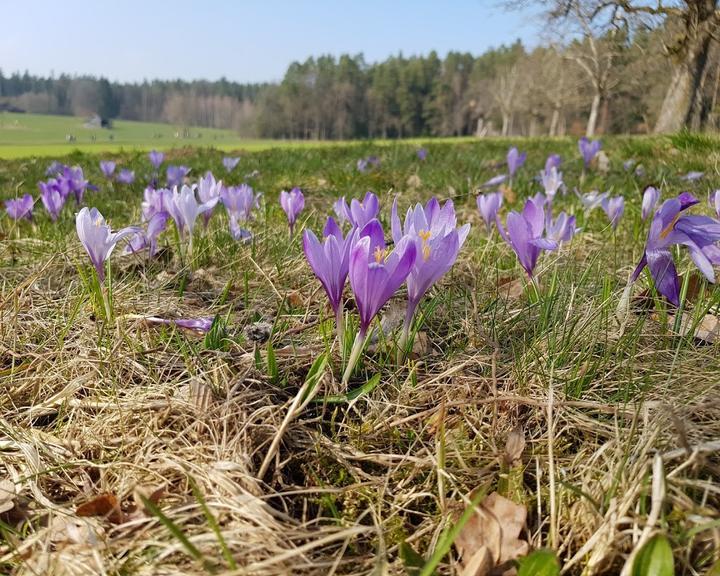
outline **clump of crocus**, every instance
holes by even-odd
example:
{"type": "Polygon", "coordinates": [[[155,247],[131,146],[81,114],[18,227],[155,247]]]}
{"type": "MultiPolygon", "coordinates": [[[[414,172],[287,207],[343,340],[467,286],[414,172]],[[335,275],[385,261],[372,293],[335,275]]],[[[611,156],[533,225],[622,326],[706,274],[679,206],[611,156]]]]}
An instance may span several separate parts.
{"type": "Polygon", "coordinates": [[[507,230],[502,226],[499,217],[496,217],[496,225],[501,236],[515,252],[521,265],[525,270],[531,281],[541,250],[556,250],[559,243],[544,236],[546,222],[543,204],[533,199],[528,199],[525,203],[522,212],[511,211],[508,215],[506,220],[507,230]]]}
{"type": "Polygon", "coordinates": [[[585,169],[589,168],[590,165],[595,157],[599,152],[602,146],[601,141],[599,140],[590,140],[583,136],[578,142],[578,147],[583,159],[585,169]]]}
{"type": "Polygon", "coordinates": [[[427,149],[423,148],[419,148],[416,152],[416,154],[419,160],[424,161],[426,160],[428,153],[427,149]]]}
{"type": "MultiPolygon", "coordinates": [[[[336,328],[341,347],[343,348],[344,329],[343,308],[343,293],[348,274],[350,261],[350,253],[359,232],[353,229],[345,237],[339,226],[332,217],[328,217],[323,233],[323,242],[321,243],[312,231],[306,229],[303,233],[303,249],[308,263],[325,290],[330,304],[336,316],[336,328]]],[[[376,244],[382,241],[383,232],[378,220],[373,220],[362,230],[362,235],[375,238],[376,244]]]]}
{"type": "Polygon", "coordinates": [[[630,278],[630,285],[636,280],[644,268],[648,266],[657,291],[675,306],[679,306],[680,289],[678,276],[670,248],[674,245],[684,245],[689,249],[692,260],[709,282],[715,282],[714,266],[720,265],[720,249],[716,244],[720,239],[720,221],[707,216],[683,214],[683,212],[699,202],[693,195],[686,192],[664,202],[655,213],[650,227],[643,256],[630,278]]]}
{"type": "Polygon", "coordinates": [[[114,173],[116,166],[116,162],[109,160],[104,160],[99,162],[100,169],[102,173],[106,179],[111,179],[114,173]]]}
{"type": "Polygon", "coordinates": [[[392,251],[387,251],[382,234],[375,237],[366,236],[358,239],[351,251],[350,257],[349,274],[350,283],[359,315],[360,324],[343,377],[343,384],[347,384],[364,346],[370,325],[378,312],[400,287],[410,273],[416,258],[416,243],[412,238],[404,237],[397,243],[392,251]]]}
{"type": "Polygon", "coordinates": [[[122,183],[120,184],[128,185],[132,184],[135,180],[135,172],[127,168],[121,169],[116,177],[117,182],[122,183]]]}
{"type": "Polygon", "coordinates": [[[157,212],[148,220],[146,230],[138,232],[129,242],[124,252],[125,254],[136,253],[147,250],[149,258],[153,258],[157,252],[158,235],[166,229],[169,214],[166,212],[157,212]]]}
{"type": "Polygon", "coordinates": [[[304,196],[300,188],[295,187],[289,192],[283,190],[280,194],[280,204],[287,216],[289,226],[290,236],[292,236],[294,231],[294,227],[298,216],[304,208],[304,196]]]}
{"type": "Polygon", "coordinates": [[[199,334],[205,334],[211,330],[215,317],[184,318],[172,319],[166,319],[152,316],[142,317],[142,320],[147,323],[152,324],[172,325],[199,334]]]}
{"type": "Polygon", "coordinates": [[[407,279],[408,301],[402,337],[398,346],[401,350],[405,347],[417,306],[427,292],[453,265],[470,229],[469,223],[458,228],[453,202],[449,200],[441,207],[437,199],[433,196],[424,207],[420,204],[408,209],[403,226],[398,215],[396,197],[392,209],[392,236],[395,244],[399,244],[403,238],[409,238],[415,242],[417,255],[407,279]]]}
{"type": "Polygon", "coordinates": [[[224,157],[222,161],[225,170],[229,173],[233,171],[240,161],[240,157],[224,157]]]}
{"type": "Polygon", "coordinates": [[[188,258],[192,257],[193,237],[194,227],[198,216],[213,208],[220,198],[216,197],[205,203],[198,203],[196,199],[194,189],[184,184],[179,191],[177,186],[173,189],[171,202],[168,205],[168,210],[175,223],[181,238],[188,237],[188,258]]]}
{"type": "Polygon", "coordinates": [[[84,174],[82,168],[77,166],[72,167],[66,166],[62,166],[62,172],[58,174],[57,179],[58,185],[63,195],[67,197],[71,193],[74,195],[77,205],[81,204],[86,190],[89,186],[89,182],[84,178],[84,174]]]}
{"type": "Polygon", "coordinates": [[[620,196],[605,198],[602,202],[602,207],[610,221],[613,230],[616,230],[619,223],[624,213],[624,197],[620,196]]]}
{"type": "Polygon", "coordinates": [[[148,153],[148,157],[152,166],[157,171],[164,161],[164,153],[159,151],[153,150],[148,153]]]}
{"type": "Polygon", "coordinates": [[[19,198],[5,200],[5,204],[6,212],[11,219],[18,220],[25,219],[32,222],[32,213],[34,202],[32,195],[26,194],[19,198]]]}
{"type": "Polygon", "coordinates": [[[349,221],[354,228],[362,228],[370,221],[377,218],[379,211],[379,201],[376,195],[372,192],[368,191],[362,201],[353,198],[348,205],[344,197],[340,198],[337,202],[335,207],[336,211],[343,212],[343,220],[349,221]]]}
{"type": "Polygon", "coordinates": [[[56,180],[51,179],[46,182],[39,182],[38,184],[41,195],[41,200],[48,213],[53,221],[56,221],[65,203],[66,198],[61,191],[57,184],[56,180]]]}
{"type": "Polygon", "coordinates": [[[595,209],[602,206],[603,202],[609,197],[609,192],[600,193],[597,189],[581,195],[576,189],[576,194],[579,198],[583,206],[586,215],[593,211],[595,209]]]}
{"type": "MultiPolygon", "coordinates": [[[[209,171],[198,181],[197,191],[200,202],[204,204],[209,203],[212,199],[218,200],[220,196],[220,192],[222,188],[222,181],[216,181],[211,171],[209,171]]],[[[211,208],[203,213],[204,228],[207,228],[210,219],[212,215],[213,209],[211,208]]]]}
{"type": "Polygon", "coordinates": [[[660,191],[656,188],[652,186],[647,186],[643,193],[641,209],[641,214],[642,220],[646,220],[651,214],[653,214],[660,199],[660,191]]]}
{"type": "Polygon", "coordinates": [[[57,161],[53,161],[47,168],[45,172],[45,176],[56,176],[62,172],[65,166],[61,163],[57,161]]]}
{"type": "Polygon", "coordinates": [[[220,197],[225,207],[229,217],[229,223],[230,231],[234,239],[239,240],[245,240],[251,237],[251,233],[240,226],[240,222],[246,222],[251,218],[252,210],[259,206],[259,194],[256,195],[251,187],[245,183],[239,186],[223,187],[220,192],[220,197]]]}
{"type": "Polygon", "coordinates": [[[710,206],[714,209],[719,219],[720,217],[720,189],[711,193],[709,199],[710,206]]]}
{"type": "Polygon", "coordinates": [[[498,212],[503,203],[504,198],[502,192],[498,191],[497,192],[479,195],[476,200],[479,212],[486,226],[488,234],[492,232],[492,227],[495,222],[498,212]]]}
{"type": "Polygon", "coordinates": [[[520,153],[516,147],[511,147],[508,152],[506,157],[507,162],[509,177],[512,179],[519,168],[525,163],[527,156],[527,152],[520,153]]]}
{"type": "Polygon", "coordinates": [[[172,189],[174,187],[183,185],[185,178],[190,172],[190,168],[182,165],[178,166],[171,165],[167,167],[166,171],[167,183],[168,188],[172,189]]]}

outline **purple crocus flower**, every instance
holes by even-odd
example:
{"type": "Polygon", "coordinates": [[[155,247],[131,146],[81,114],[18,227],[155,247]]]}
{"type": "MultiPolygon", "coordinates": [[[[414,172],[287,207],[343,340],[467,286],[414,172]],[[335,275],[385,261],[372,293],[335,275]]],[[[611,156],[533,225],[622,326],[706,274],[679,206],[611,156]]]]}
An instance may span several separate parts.
{"type": "Polygon", "coordinates": [[[425,161],[427,157],[428,153],[428,151],[424,148],[419,148],[416,152],[418,159],[422,161],[425,161]]]}
{"type": "Polygon", "coordinates": [[[716,244],[720,239],[720,221],[707,216],[701,216],[682,214],[685,210],[699,202],[694,196],[686,192],[675,198],[666,200],[655,213],[649,231],[643,256],[630,278],[631,283],[636,280],[643,269],[648,266],[658,292],[674,305],[679,306],[680,287],[676,269],[670,248],[674,245],[685,245],[690,251],[690,255],[697,267],[709,282],[715,283],[714,265],[720,265],[720,249],[716,244]]]}
{"type": "Polygon", "coordinates": [[[550,169],[554,167],[558,171],[562,161],[561,157],[557,154],[550,154],[546,160],[545,169],[546,174],[550,169]]]}
{"type": "Polygon", "coordinates": [[[376,218],[379,212],[379,202],[377,196],[369,190],[362,201],[353,198],[348,206],[346,202],[343,207],[346,211],[345,216],[352,226],[359,229],[363,228],[368,222],[376,218]]]}
{"type": "Polygon", "coordinates": [[[493,193],[483,194],[479,195],[476,200],[479,212],[486,226],[488,234],[490,234],[498,212],[503,203],[504,198],[502,192],[498,191],[493,193]]]}
{"type": "Polygon", "coordinates": [[[65,204],[65,198],[58,188],[54,179],[51,179],[47,182],[39,182],[38,184],[41,194],[41,201],[48,212],[52,220],[56,221],[60,212],[65,204]]]}
{"type": "Polygon", "coordinates": [[[150,219],[147,224],[147,229],[143,232],[138,232],[130,241],[124,251],[125,254],[136,253],[148,249],[148,257],[152,258],[157,252],[157,241],[158,237],[166,228],[169,215],[167,212],[156,212],[150,219]]]}
{"type": "Polygon", "coordinates": [[[605,198],[602,202],[602,207],[609,219],[613,229],[615,231],[624,213],[624,197],[620,196],[605,198]]]}
{"type": "Polygon", "coordinates": [[[188,235],[192,247],[192,243],[194,226],[198,216],[213,208],[218,201],[220,197],[215,197],[204,203],[198,203],[196,199],[194,189],[184,184],[179,192],[176,185],[172,193],[172,199],[168,206],[168,211],[175,223],[181,236],[188,235]]]}
{"type": "Polygon", "coordinates": [[[227,211],[229,218],[230,231],[234,239],[239,240],[246,240],[251,237],[250,233],[241,227],[239,223],[249,220],[253,209],[259,206],[259,194],[256,195],[251,187],[245,184],[235,187],[222,187],[220,193],[220,197],[227,211]]]}
{"type": "MultiPolygon", "coordinates": [[[[201,203],[206,204],[214,199],[217,201],[220,196],[220,192],[222,188],[222,181],[216,181],[212,173],[209,171],[198,182],[197,190],[199,199],[201,203]]],[[[207,228],[213,210],[209,209],[203,213],[204,228],[207,228]]]]}
{"type": "Polygon", "coordinates": [[[365,172],[372,167],[376,168],[380,166],[380,160],[376,155],[372,155],[365,158],[359,159],[357,162],[357,169],[361,172],[365,172]]]}
{"type": "Polygon", "coordinates": [[[547,167],[541,174],[541,179],[545,192],[545,194],[550,202],[552,202],[559,189],[563,186],[562,173],[558,171],[557,167],[553,166],[547,167]]]}
{"type": "Polygon", "coordinates": [[[583,136],[578,142],[578,147],[583,159],[585,168],[588,168],[593,160],[600,150],[602,145],[600,140],[590,140],[583,136]]]}
{"type": "Polygon", "coordinates": [[[148,153],[148,157],[151,163],[155,170],[158,170],[162,164],[164,160],[164,153],[159,151],[153,150],[148,153]]]}
{"type": "Polygon", "coordinates": [[[581,194],[576,189],[575,191],[581,202],[586,213],[588,213],[601,206],[605,200],[609,197],[609,192],[600,193],[598,190],[594,190],[585,194],[581,194]]]}
{"type": "Polygon", "coordinates": [[[287,216],[291,237],[294,230],[294,226],[298,216],[304,207],[304,196],[300,188],[295,187],[289,192],[283,190],[280,194],[280,203],[287,216]]]}
{"type": "Polygon", "coordinates": [[[564,212],[560,212],[555,220],[551,220],[547,226],[547,238],[558,243],[571,241],[577,231],[576,224],[576,220],[575,216],[569,216],[564,212]]]}
{"type": "Polygon", "coordinates": [[[680,177],[680,179],[689,182],[694,182],[699,180],[704,177],[704,172],[696,171],[691,171],[686,174],[680,177]]]}
{"type": "Polygon", "coordinates": [[[100,161],[100,167],[101,171],[105,177],[105,178],[110,179],[115,171],[116,165],[115,161],[108,160],[100,161]]]}
{"type": "Polygon", "coordinates": [[[516,147],[511,147],[507,154],[507,162],[509,174],[510,178],[512,178],[518,169],[525,163],[527,156],[527,152],[520,153],[516,147]]]}
{"type": "Polygon", "coordinates": [[[470,224],[458,228],[453,202],[449,199],[442,207],[435,197],[431,198],[424,207],[420,204],[408,209],[403,226],[397,213],[397,196],[392,208],[392,236],[395,244],[399,244],[403,238],[410,238],[415,242],[417,255],[413,266],[407,278],[408,298],[403,334],[400,345],[403,348],[408,336],[416,308],[425,294],[454,264],[460,249],[464,243],[470,230],[470,224]]]}
{"type": "Polygon", "coordinates": [[[84,178],[84,174],[82,168],[78,166],[71,167],[65,166],[61,175],[58,176],[59,182],[62,182],[63,188],[74,194],[77,206],[82,203],[82,202],[85,191],[88,187],[88,181],[84,178]]]}
{"type": "MultiPolygon", "coordinates": [[[[357,230],[351,230],[344,237],[341,229],[332,217],[328,217],[323,233],[324,239],[322,244],[311,230],[303,231],[303,249],[308,263],[325,290],[336,317],[336,329],[342,346],[344,330],[342,297],[349,270],[350,253],[358,236],[357,230]]],[[[376,242],[382,242],[383,232],[378,220],[371,220],[361,234],[365,236],[375,237],[376,242]]]]}
{"type": "Polygon", "coordinates": [[[240,157],[224,157],[222,161],[225,170],[229,173],[233,171],[240,161],[240,157]]]}
{"type": "Polygon", "coordinates": [[[156,324],[173,325],[183,329],[202,334],[209,332],[214,321],[214,317],[185,318],[177,319],[167,319],[150,316],[143,319],[146,323],[156,324]]]}
{"type": "Polygon", "coordinates": [[[383,238],[380,234],[377,238],[366,236],[359,239],[351,250],[349,270],[349,279],[359,314],[360,324],[342,381],[346,386],[362,351],[371,322],[379,311],[405,281],[411,271],[416,258],[416,242],[411,238],[405,237],[395,244],[394,250],[389,253],[385,247],[383,238]]]}
{"type": "Polygon", "coordinates": [[[711,193],[709,200],[710,205],[715,211],[719,219],[720,217],[720,189],[711,193]]]}
{"type": "Polygon", "coordinates": [[[169,207],[172,202],[172,192],[167,189],[159,189],[157,190],[151,187],[147,187],[144,191],[144,199],[141,204],[142,216],[143,221],[148,222],[156,213],[169,212],[169,207]]]}
{"type": "Polygon", "coordinates": [[[333,205],[333,210],[337,218],[339,224],[342,225],[348,220],[349,206],[344,196],[336,201],[333,205]]]}
{"type": "Polygon", "coordinates": [[[26,219],[30,221],[32,220],[32,213],[34,202],[32,195],[26,194],[19,198],[5,200],[5,204],[6,212],[11,219],[17,220],[26,219]]]}
{"type": "Polygon", "coordinates": [[[641,214],[642,220],[646,220],[652,213],[653,215],[660,198],[660,191],[656,188],[652,186],[647,186],[643,193],[641,209],[641,214]]]}
{"type": "Polygon", "coordinates": [[[629,159],[624,162],[623,163],[623,167],[625,171],[629,171],[635,166],[636,162],[634,159],[629,159]]]}
{"type": "Polygon", "coordinates": [[[174,188],[183,184],[185,177],[190,173],[190,168],[183,165],[179,166],[170,165],[172,166],[168,166],[166,171],[167,181],[168,188],[174,188]]]}
{"type": "Polygon", "coordinates": [[[64,171],[65,165],[57,161],[53,161],[48,167],[45,172],[45,176],[56,176],[64,171]]]}
{"type": "Polygon", "coordinates": [[[78,236],[88,254],[101,282],[103,282],[105,277],[104,263],[109,257],[119,241],[140,231],[138,227],[133,226],[124,228],[117,232],[113,233],[100,212],[95,208],[83,207],[76,216],[76,228],[78,236]]]}
{"type": "Polygon", "coordinates": [[[118,182],[125,185],[129,185],[133,183],[135,179],[135,172],[127,168],[122,168],[119,172],[116,178],[118,182]]]}
{"type": "Polygon", "coordinates": [[[508,178],[508,174],[502,174],[491,178],[481,185],[482,188],[491,188],[503,184],[508,178]]]}
{"type": "Polygon", "coordinates": [[[558,246],[557,241],[543,237],[546,222],[543,204],[537,203],[532,199],[528,199],[523,208],[522,212],[511,211],[507,217],[507,233],[498,216],[496,219],[496,225],[501,236],[515,252],[521,265],[531,280],[541,250],[555,250],[558,246]]]}

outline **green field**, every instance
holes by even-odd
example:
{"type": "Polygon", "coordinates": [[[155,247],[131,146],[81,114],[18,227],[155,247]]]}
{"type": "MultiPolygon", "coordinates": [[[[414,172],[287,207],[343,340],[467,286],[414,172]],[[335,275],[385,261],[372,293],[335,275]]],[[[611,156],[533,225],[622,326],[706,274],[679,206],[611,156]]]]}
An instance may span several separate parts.
{"type": "MultiPolygon", "coordinates": [[[[535,180],[550,153],[559,153],[568,194],[555,196],[553,208],[576,215],[581,231],[555,251],[541,254],[533,283],[528,281],[512,249],[480,220],[475,198],[482,183],[503,170],[509,141],[428,142],[426,161],[418,160],[416,145],[363,143],[315,148],[278,148],[245,153],[233,173],[223,171],[221,150],[174,150],[165,162],[187,164],[193,180],[210,169],[230,186],[246,182],[263,194],[247,227],[255,236],[248,244],[232,240],[224,207],[217,205],[207,228],[198,220],[191,250],[170,220],[156,258],[113,252],[103,293],[78,237],[72,198],[53,223],[38,200],[32,221],[14,221],[0,213],[0,489],[0,572],[21,576],[41,574],[228,574],[264,576],[490,574],[461,570],[479,540],[492,548],[491,563],[514,562],[532,549],[552,549],[560,566],[520,571],[520,576],[606,574],[660,575],[718,574],[720,501],[720,361],[717,326],[720,291],[700,275],[684,246],[671,249],[682,279],[683,308],[677,309],[657,294],[649,274],[641,274],[621,315],[618,311],[629,275],[643,255],[650,223],[641,219],[642,190],[655,183],[666,201],[688,190],[701,201],[686,213],[711,215],[707,193],[720,187],[720,155],[714,139],[686,134],[670,137],[604,139],[608,168],[584,170],[575,139],[516,141],[529,156],[504,193],[503,220],[543,187],[535,180]],[[358,316],[351,287],[345,289],[346,334],[340,339],[324,292],[303,255],[302,230],[321,231],[337,197],[360,198],[370,189],[379,195],[382,227],[389,238],[391,206],[397,194],[401,214],[416,201],[453,199],[458,223],[473,226],[454,266],[424,297],[414,323],[414,346],[405,357],[396,344],[407,294],[402,287],[373,322],[371,339],[346,387],[341,380],[358,316]],[[614,231],[602,209],[585,211],[573,188],[585,192],[596,189],[624,197],[625,213],[614,231]],[[307,198],[293,237],[278,201],[279,191],[299,185],[307,198]],[[216,318],[205,336],[147,322],[149,318],[216,318]],[[468,504],[494,492],[514,504],[473,515],[468,504]],[[357,159],[374,154],[381,166],[360,174],[357,159]],[[661,558],[666,570],[642,568],[661,558]],[[701,179],[682,178],[690,171],[704,171],[701,179]],[[630,158],[643,170],[624,168],[630,158]]],[[[100,173],[97,154],[74,154],[67,161],[81,166],[98,191],[86,193],[85,204],[98,208],[115,229],[141,223],[140,200],[153,171],[144,152],[114,153],[118,166],[134,170],[138,180],[128,187],[106,181],[100,173]]],[[[51,158],[31,160],[0,160],[0,200],[37,191],[51,158]]]]}
{"type": "Polygon", "coordinates": [[[255,139],[244,139],[229,130],[189,127],[189,137],[182,137],[184,127],[167,124],[137,122],[120,120],[114,121],[112,129],[85,128],[85,118],[66,116],[28,114],[1,112],[0,117],[0,158],[14,158],[34,156],[64,156],[76,150],[84,152],[115,152],[132,149],[150,150],[154,148],[160,150],[192,146],[212,147],[224,150],[256,150],[276,146],[277,142],[255,139]],[[77,139],[73,142],[67,142],[65,137],[70,134],[77,139]]]}

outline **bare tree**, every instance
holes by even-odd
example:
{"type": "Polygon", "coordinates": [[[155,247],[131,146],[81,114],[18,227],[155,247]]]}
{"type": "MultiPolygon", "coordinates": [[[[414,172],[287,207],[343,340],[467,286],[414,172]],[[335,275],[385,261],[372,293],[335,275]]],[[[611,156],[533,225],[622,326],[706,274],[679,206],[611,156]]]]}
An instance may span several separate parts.
{"type": "Polygon", "coordinates": [[[500,111],[502,119],[502,127],[501,136],[508,136],[512,129],[513,117],[515,110],[516,99],[519,77],[517,65],[513,65],[511,68],[497,77],[494,82],[491,90],[495,101],[500,111]]]}
{"type": "MultiPolygon", "coordinates": [[[[711,54],[720,37],[720,11],[717,0],[587,0],[583,3],[587,8],[590,21],[606,30],[621,27],[631,30],[635,26],[664,25],[670,32],[665,51],[672,64],[671,79],[654,130],[659,133],[676,131],[685,126],[696,129],[704,127],[708,119],[712,97],[712,90],[707,89],[707,84],[712,82],[709,63],[711,54]]],[[[575,5],[584,0],[535,0],[549,8],[548,13],[552,21],[565,18],[573,12],[575,5]]],[[[510,6],[527,3],[533,0],[507,0],[510,6]]]]}

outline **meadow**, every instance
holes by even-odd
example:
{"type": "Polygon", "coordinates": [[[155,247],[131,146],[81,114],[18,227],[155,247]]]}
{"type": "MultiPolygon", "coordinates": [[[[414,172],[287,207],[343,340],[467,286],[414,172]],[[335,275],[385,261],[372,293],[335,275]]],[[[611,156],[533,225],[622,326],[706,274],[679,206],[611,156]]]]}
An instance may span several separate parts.
{"type": "MultiPolygon", "coordinates": [[[[716,314],[720,293],[698,273],[685,248],[672,247],[682,286],[679,310],[659,294],[647,269],[627,291],[628,279],[642,256],[651,223],[640,216],[644,188],[654,184],[664,201],[688,191],[701,201],[691,212],[716,216],[707,198],[720,184],[720,148],[713,138],[683,133],[672,137],[603,138],[603,159],[584,169],[575,138],[425,142],[426,158],[418,157],[418,143],[283,147],[243,152],[231,173],[223,167],[225,141],[214,149],[176,148],[166,152],[164,162],[189,166],[188,183],[210,170],[227,185],[246,183],[263,196],[246,226],[252,237],[235,241],[223,206],[217,205],[206,229],[198,221],[191,253],[170,221],[154,258],[116,248],[107,267],[107,291],[102,291],[78,235],[72,198],[53,222],[37,200],[32,221],[0,217],[0,571],[15,574],[494,574],[701,574],[720,574],[720,503],[718,447],[720,416],[716,314]],[[406,353],[396,347],[406,300],[405,287],[396,292],[371,326],[368,344],[346,386],[341,382],[357,322],[357,304],[346,286],[344,347],[338,344],[333,311],[303,252],[303,230],[320,235],[338,197],[362,199],[369,189],[379,196],[381,222],[389,242],[393,199],[403,213],[416,202],[453,200],[458,223],[472,226],[453,266],[421,300],[406,353]],[[567,192],[556,194],[554,208],[575,216],[579,230],[556,250],[543,252],[530,282],[509,245],[481,220],[475,196],[496,190],[482,185],[504,171],[509,145],[527,153],[527,161],[503,187],[502,219],[544,188],[537,178],[551,152],[559,154],[567,192]],[[585,210],[578,195],[596,190],[624,197],[624,214],[614,230],[603,209],[585,210]],[[306,200],[292,235],[277,197],[296,186],[306,200]],[[211,327],[183,329],[176,319],[212,319],[211,327]],[[356,161],[372,156],[380,162],[360,172],[356,161]]],[[[143,189],[156,176],[143,148],[133,150],[0,160],[0,200],[37,192],[51,159],[82,167],[91,185],[82,203],[99,209],[114,229],[140,224],[143,189]],[[135,171],[135,182],[127,186],[105,178],[98,167],[101,159],[135,171]]]]}
{"type": "MultiPolygon", "coordinates": [[[[124,150],[162,150],[181,147],[213,147],[226,150],[240,149],[249,150],[259,150],[277,147],[278,142],[270,140],[241,138],[231,130],[178,126],[169,124],[120,120],[114,120],[112,129],[89,128],[85,126],[87,118],[66,116],[0,112],[0,158],[9,159],[33,156],[44,157],[54,157],[67,155],[76,151],[88,153],[117,152],[124,150]],[[67,134],[74,136],[75,140],[69,143],[66,139],[67,134]]],[[[302,145],[303,143],[289,143],[284,145],[302,145]]]]}

